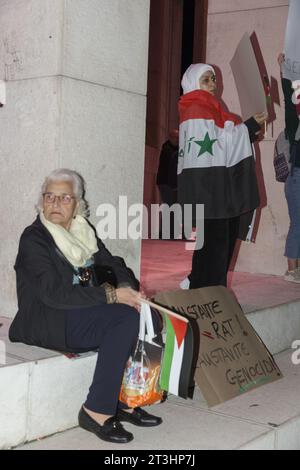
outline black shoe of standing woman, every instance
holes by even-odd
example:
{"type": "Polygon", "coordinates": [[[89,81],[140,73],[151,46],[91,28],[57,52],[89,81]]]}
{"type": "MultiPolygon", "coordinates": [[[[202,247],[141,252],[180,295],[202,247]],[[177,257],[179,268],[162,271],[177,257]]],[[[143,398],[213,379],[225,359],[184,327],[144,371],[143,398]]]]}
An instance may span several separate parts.
{"type": "Polygon", "coordinates": [[[128,422],[137,426],[146,427],[156,426],[162,423],[162,418],[152,415],[148,413],[140,407],[137,407],[130,413],[119,408],[116,415],[119,421],[124,421],[128,422]]]}
{"type": "Polygon", "coordinates": [[[116,444],[127,443],[133,440],[133,434],[125,430],[122,425],[116,417],[117,416],[112,416],[105,421],[103,425],[101,425],[88,415],[84,408],[82,407],[79,413],[78,418],[79,426],[84,429],[95,434],[96,436],[105,441],[112,442],[116,444]]]}

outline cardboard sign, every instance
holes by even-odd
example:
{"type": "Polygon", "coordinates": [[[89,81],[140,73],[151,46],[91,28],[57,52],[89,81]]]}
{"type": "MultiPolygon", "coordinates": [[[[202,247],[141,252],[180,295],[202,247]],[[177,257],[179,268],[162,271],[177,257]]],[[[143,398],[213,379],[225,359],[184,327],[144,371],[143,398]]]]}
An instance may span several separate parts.
{"type": "Polygon", "coordinates": [[[209,406],[214,406],[248,391],[281,378],[282,375],[272,356],[247,319],[233,295],[228,289],[221,286],[183,291],[161,292],[155,298],[155,302],[168,307],[172,310],[186,315],[194,326],[198,327],[198,338],[200,342],[197,352],[197,363],[195,371],[195,379],[209,406]]]}
{"type": "Polygon", "coordinates": [[[234,55],[230,63],[235,81],[240,103],[242,117],[244,121],[258,113],[267,111],[266,97],[263,84],[254,52],[249,35],[245,33],[238,46],[234,55]]]}

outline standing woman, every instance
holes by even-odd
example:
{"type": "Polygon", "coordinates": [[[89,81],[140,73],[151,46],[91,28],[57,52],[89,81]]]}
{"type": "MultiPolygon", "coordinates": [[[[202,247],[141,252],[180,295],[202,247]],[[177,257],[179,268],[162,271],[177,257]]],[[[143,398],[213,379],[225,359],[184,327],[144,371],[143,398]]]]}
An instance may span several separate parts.
{"type": "MultiPolygon", "coordinates": [[[[290,224],[285,246],[285,255],[287,259],[288,268],[284,276],[285,280],[296,283],[300,283],[300,126],[299,122],[300,114],[300,105],[294,103],[292,98],[294,91],[291,81],[285,78],[281,78],[282,88],[284,96],[285,110],[285,133],[290,145],[290,157],[291,169],[289,174],[285,183],[285,192],[290,220],[290,224]]],[[[285,55],[281,53],[278,57],[278,63],[281,66],[285,59],[285,55]]],[[[294,94],[298,95],[299,102],[299,90],[294,94]]]]}
{"type": "Polygon", "coordinates": [[[259,197],[255,171],[255,163],[252,153],[251,141],[254,141],[267,117],[267,113],[260,113],[243,123],[234,115],[223,110],[219,101],[214,97],[217,87],[214,68],[206,64],[192,64],[185,73],[182,80],[183,95],[179,102],[180,128],[178,170],[178,199],[181,204],[191,204],[193,208],[193,226],[197,225],[195,208],[197,204],[204,204],[204,243],[202,249],[195,249],[193,256],[192,269],[189,279],[191,288],[196,288],[217,285],[227,285],[227,274],[237,238],[245,239],[249,226],[244,231],[241,216],[246,214],[250,221],[253,210],[259,206],[259,197]]]}

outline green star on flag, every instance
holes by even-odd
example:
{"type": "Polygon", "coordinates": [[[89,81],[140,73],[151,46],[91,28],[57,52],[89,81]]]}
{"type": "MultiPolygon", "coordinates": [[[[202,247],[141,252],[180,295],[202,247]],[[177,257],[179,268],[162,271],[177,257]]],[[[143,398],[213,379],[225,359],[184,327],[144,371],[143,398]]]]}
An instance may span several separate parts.
{"type": "Polygon", "coordinates": [[[206,132],[206,134],[204,138],[204,140],[200,141],[195,141],[197,140],[193,141],[201,147],[197,156],[198,157],[205,153],[206,152],[210,153],[213,157],[213,148],[212,150],[213,144],[219,139],[210,139],[208,132],[206,132]]]}

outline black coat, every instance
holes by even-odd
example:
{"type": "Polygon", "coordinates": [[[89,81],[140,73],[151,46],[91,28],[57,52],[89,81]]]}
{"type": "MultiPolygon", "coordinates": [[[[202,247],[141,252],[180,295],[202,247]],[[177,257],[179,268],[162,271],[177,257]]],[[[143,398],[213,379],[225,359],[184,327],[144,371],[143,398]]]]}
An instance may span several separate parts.
{"type": "MultiPolygon", "coordinates": [[[[10,341],[24,343],[61,351],[67,351],[65,335],[65,329],[66,311],[70,309],[84,308],[99,305],[106,303],[106,297],[104,288],[100,286],[96,287],[84,287],[80,285],[73,285],[73,270],[69,262],[59,255],[53,238],[37,217],[33,224],[26,228],[21,237],[15,266],[17,281],[18,312],[11,325],[9,332],[10,341]]],[[[94,254],[94,264],[110,266],[113,270],[119,284],[126,283],[135,288],[139,284],[121,258],[113,257],[98,237],[97,239],[99,251],[94,254]]]]}
{"type": "Polygon", "coordinates": [[[282,89],[284,94],[285,110],[285,129],[287,137],[290,143],[290,152],[291,158],[290,160],[293,166],[300,167],[300,141],[295,141],[295,137],[299,124],[299,119],[296,106],[293,102],[292,97],[294,90],[292,87],[292,83],[290,80],[283,78],[282,81],[282,89]]]}
{"type": "MultiPolygon", "coordinates": [[[[249,231],[253,217],[254,211],[249,211],[251,212],[245,213],[240,215],[239,223],[238,238],[241,240],[246,240],[247,235],[249,231]]],[[[258,139],[258,135],[257,133],[261,130],[260,126],[253,117],[252,117],[247,120],[244,123],[247,127],[251,143],[256,142],[254,141],[258,139]]]]}

